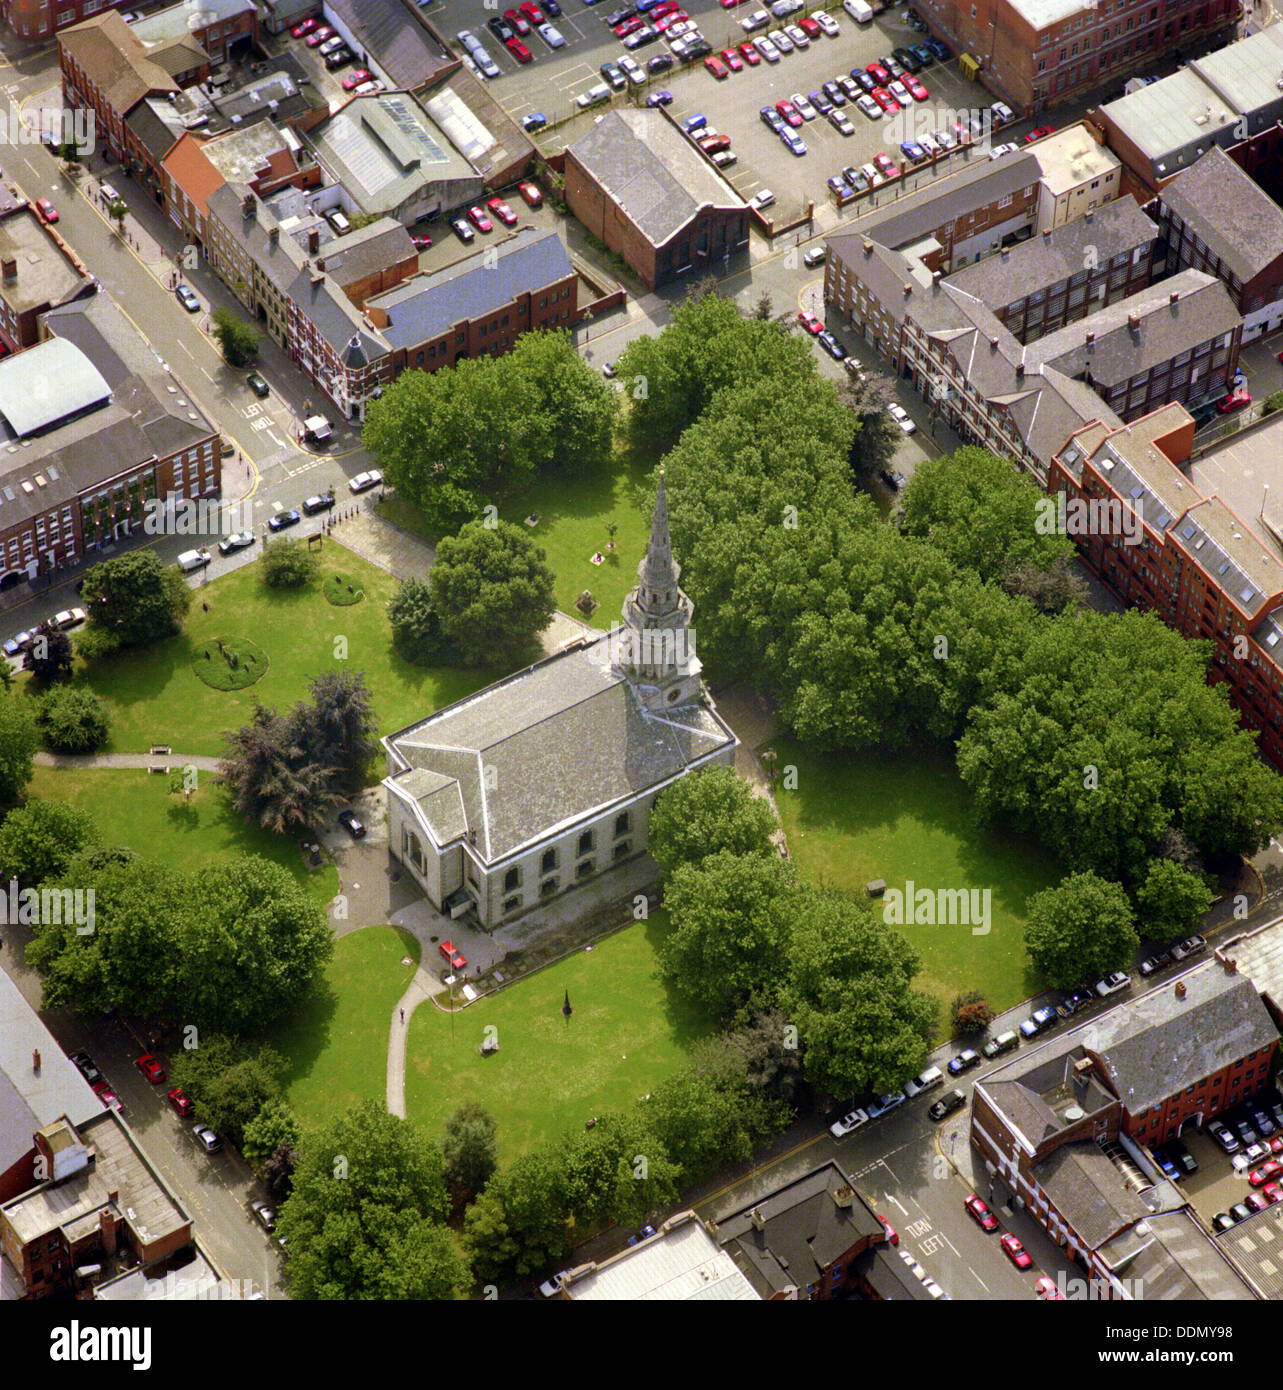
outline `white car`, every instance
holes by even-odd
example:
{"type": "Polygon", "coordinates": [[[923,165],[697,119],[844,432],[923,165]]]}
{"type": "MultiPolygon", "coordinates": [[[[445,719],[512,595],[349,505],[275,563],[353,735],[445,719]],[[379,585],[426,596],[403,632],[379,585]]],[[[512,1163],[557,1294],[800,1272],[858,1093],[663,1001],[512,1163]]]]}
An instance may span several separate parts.
{"type": "Polygon", "coordinates": [[[694,20],[683,20],[669,27],[666,31],[666,37],[670,43],[674,40],[688,35],[694,32],[698,27],[694,20]]]}
{"type": "Polygon", "coordinates": [[[76,607],[67,610],[63,610],[55,614],[54,620],[61,629],[66,630],[78,626],[86,621],[87,617],[86,609],[76,607]]]}
{"type": "Polygon", "coordinates": [[[466,49],[471,50],[478,45],[479,42],[475,35],[469,30],[465,29],[456,32],[456,38],[466,49]]]}
{"type": "Polygon", "coordinates": [[[1106,997],[1127,988],[1131,981],[1131,976],[1124,972],[1119,971],[1107,975],[1093,985],[1095,993],[1101,997],[1106,997]]]}
{"type": "Polygon", "coordinates": [[[907,109],[912,106],[913,102],[908,90],[900,80],[894,79],[887,84],[887,89],[890,93],[903,108],[907,109]]]}
{"type": "Polygon", "coordinates": [[[566,1271],[561,1271],[550,1279],[543,1281],[539,1286],[539,1293],[546,1298],[553,1298],[561,1291],[561,1287],[566,1271]]]}
{"type": "Polygon", "coordinates": [[[381,93],[384,89],[383,83],[376,79],[371,79],[359,85],[353,89],[353,94],[358,96],[381,93]]]}
{"type": "Polygon", "coordinates": [[[357,474],[349,480],[349,490],[355,494],[366,491],[383,483],[383,476],[380,470],[374,469],[357,474]]]}
{"type": "Polygon", "coordinates": [[[780,54],[792,52],[794,47],[791,39],[781,30],[776,29],[769,32],[767,36],[780,54]]]}
{"type": "Polygon", "coordinates": [[[774,0],[770,7],[773,15],[778,18],[783,18],[804,8],[804,0],[774,0]]]}
{"type": "Polygon", "coordinates": [[[901,405],[893,403],[888,406],[888,412],[906,435],[916,433],[916,425],[901,405]]]}
{"type": "Polygon", "coordinates": [[[784,31],[798,50],[809,48],[809,39],[805,32],[797,25],[790,24],[785,26],[784,31]]]}
{"type": "Polygon", "coordinates": [[[778,63],[780,59],[779,53],[769,37],[762,36],[752,41],[763,59],[769,63],[778,63]]]}
{"type": "Polygon", "coordinates": [[[478,44],[471,52],[482,74],[489,78],[500,77],[500,70],[485,48],[478,44]]]}
{"type": "Polygon", "coordinates": [[[831,124],[844,136],[854,135],[855,129],[847,117],[841,112],[835,109],[826,114],[831,124]]]}
{"type": "Polygon", "coordinates": [[[990,152],[990,159],[995,160],[1005,155],[1019,151],[1019,146],[1013,142],[1008,142],[994,147],[990,152]]]}
{"type": "Polygon", "coordinates": [[[740,21],[740,26],[744,32],[751,34],[769,24],[771,18],[765,10],[759,9],[751,13],[740,21]]]}
{"type": "Polygon", "coordinates": [[[769,189],[761,189],[749,199],[749,205],[760,211],[774,204],[776,200],[773,191],[769,189]]]}
{"type": "Polygon", "coordinates": [[[560,49],[566,45],[566,40],[557,28],[550,23],[545,23],[538,25],[538,32],[551,49],[560,49]]]}
{"type": "Polygon", "coordinates": [[[617,66],[623,71],[630,82],[636,86],[644,85],[646,78],[645,74],[636,60],[630,56],[624,55],[616,60],[617,66]]]}
{"type": "Polygon", "coordinates": [[[855,1109],[831,1125],[830,1130],[831,1135],[836,1138],[841,1138],[868,1122],[868,1114],[862,1109],[855,1109]]]}
{"type": "Polygon", "coordinates": [[[814,120],[817,114],[815,109],[806,96],[799,93],[793,93],[789,99],[803,118],[808,121],[814,120]]]}
{"type": "Polygon", "coordinates": [[[834,37],[840,37],[840,27],[835,19],[825,11],[818,11],[811,16],[827,36],[834,37]]]}
{"type": "Polygon", "coordinates": [[[859,167],[870,188],[881,186],[885,181],[884,177],[874,164],[867,163],[859,167]]]}
{"type": "Polygon", "coordinates": [[[869,119],[880,121],[883,115],[882,109],[871,95],[864,93],[859,96],[856,103],[861,112],[869,119]]]}

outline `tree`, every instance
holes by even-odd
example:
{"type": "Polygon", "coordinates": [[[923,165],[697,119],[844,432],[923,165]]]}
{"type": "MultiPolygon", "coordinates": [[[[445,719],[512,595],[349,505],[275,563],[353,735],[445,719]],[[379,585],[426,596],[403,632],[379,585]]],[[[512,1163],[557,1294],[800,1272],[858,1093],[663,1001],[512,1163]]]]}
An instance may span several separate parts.
{"type": "Polygon", "coordinates": [[[804,1080],[801,1050],[796,1045],[792,1021],[779,1009],[752,1002],[737,1015],[732,1029],[696,1045],[694,1060],[698,1066],[705,1050],[724,1050],[734,1054],[742,1065],[748,1090],[791,1107],[798,1099],[804,1080]]]}
{"type": "Polygon", "coordinates": [[[191,592],[176,569],[166,567],[153,551],[145,549],[131,551],[95,565],[86,572],[82,590],[90,629],[107,632],[121,645],[140,645],[178,633],[190,602],[191,592]]]}
{"type": "Polygon", "coordinates": [[[242,319],[225,306],[214,310],[213,319],[214,324],[213,335],[219,344],[224,360],[232,367],[244,366],[256,353],[262,337],[251,324],[242,319]]]}
{"type": "Polygon", "coordinates": [[[1139,944],[1133,909],[1122,886],[1089,871],[1069,875],[1057,885],[1030,896],[1026,909],[1025,945],[1036,969],[1055,988],[1071,988],[1096,977],[1124,968],[1133,956],[1139,944]]]}
{"type": "Polygon", "coordinates": [[[806,1076],[819,1093],[833,1097],[862,1091],[891,1092],[924,1067],[938,1007],[934,999],[910,986],[920,966],[916,953],[900,935],[875,920],[867,903],[811,889],[801,894],[787,963],[788,977],[784,992],[786,1010],[797,1024],[805,1049],[806,1076]]]}
{"type": "Polygon", "coordinates": [[[123,233],[124,218],[128,213],[128,205],[121,199],[117,198],[112,200],[105,205],[106,214],[115,222],[118,235],[123,233]]]}
{"type": "Polygon", "coordinates": [[[333,952],[333,937],[323,911],[290,873],[276,863],[256,855],[246,855],[201,869],[189,877],[192,907],[184,914],[179,931],[176,994],[188,1016],[204,1028],[234,1034],[259,1030],[295,1008],[311,991],[333,952]]]}
{"type": "Polygon", "coordinates": [[[664,900],[673,928],[660,950],[661,970],[678,991],[724,1018],[751,997],[770,998],[779,986],[788,951],[789,933],[799,894],[789,864],[774,856],[737,856],[721,850],[697,864],[679,864],[668,876],[664,900]]]}
{"type": "Polygon", "coordinates": [[[974,990],[957,994],[950,1007],[951,1022],[954,1034],[963,1036],[982,1034],[992,1022],[995,1016],[982,992],[974,990]]]}
{"type": "Polygon", "coordinates": [[[886,406],[896,399],[892,385],[882,376],[862,376],[841,383],[838,389],[839,400],[856,415],[857,427],[852,438],[848,459],[852,476],[866,487],[874,476],[890,468],[903,437],[898,426],[888,413],[886,406]]]}
{"type": "Polygon", "coordinates": [[[1279,410],[1283,410],[1283,391],[1276,391],[1269,394],[1262,403],[1261,414],[1262,418],[1279,410]]]}
{"type": "MultiPolygon", "coordinates": [[[[566,1172],[558,1150],[547,1149],[521,1156],[491,1179],[486,1192],[496,1192],[502,1203],[505,1225],[517,1248],[512,1264],[513,1274],[525,1276],[559,1260],[567,1249],[568,1194],[566,1172]]],[[[496,1258],[500,1252],[492,1248],[489,1254],[496,1258]]]]}
{"type": "Polygon", "coordinates": [[[82,155],[78,144],[73,140],[68,139],[61,142],[57,145],[55,152],[56,156],[62,163],[62,171],[68,174],[81,163],[82,155]]]}
{"type": "Polygon", "coordinates": [[[46,880],[60,876],[77,853],[99,839],[95,822],[88,812],[65,803],[32,797],[9,812],[0,825],[0,884],[15,880],[26,886],[37,886],[46,880]]]}
{"type": "MultiPolygon", "coordinates": [[[[228,1036],[210,1032],[199,1036],[199,1046],[177,1051],[170,1057],[174,1083],[181,1087],[213,1129],[240,1147],[255,1122],[268,1106],[272,1109],[264,1124],[264,1130],[277,1129],[281,1132],[280,1144],[297,1140],[297,1122],[291,1131],[279,1125],[281,1113],[289,1114],[281,1101],[281,1078],[284,1072],[284,1060],[271,1047],[240,1042],[228,1036]]],[[[265,1158],[275,1146],[262,1151],[265,1158]]]]}
{"type": "Polygon", "coordinates": [[[0,696],[0,805],[11,805],[16,802],[33,774],[34,767],[33,760],[40,738],[35,718],[29,701],[10,694],[0,696]]]}
{"type": "Polygon", "coordinates": [[[265,1184],[273,1197],[280,1201],[284,1200],[292,1190],[293,1176],[298,1160],[297,1148],[294,1144],[282,1143],[264,1162],[261,1175],[265,1184]]]}
{"type": "Polygon", "coordinates": [[[439,1238],[430,1235],[444,1220],[449,1206],[441,1151],[408,1122],[391,1114],[373,1100],[366,1100],[333,1120],[305,1141],[293,1178],[293,1188],[279,1215],[277,1231],[286,1238],[290,1255],[285,1269],[292,1297],[303,1300],[383,1300],[408,1296],[419,1298],[458,1297],[468,1280],[462,1259],[451,1260],[439,1238]]]}
{"type": "Polygon", "coordinates": [[[764,291],[759,297],[754,306],[753,317],[761,321],[770,321],[774,316],[772,299],[769,292],[764,291]]]}
{"type": "Polygon", "coordinates": [[[446,637],[457,649],[466,665],[514,665],[536,650],[538,636],[548,624],[555,610],[554,576],[544,561],[544,554],[519,527],[502,521],[493,529],[478,521],[465,526],[456,537],[442,539],[437,549],[437,561],[429,573],[430,592],[446,637]]]}
{"type": "Polygon", "coordinates": [[[999,578],[1007,566],[1020,561],[1046,571],[1057,558],[1074,556],[1073,542],[1046,523],[1050,500],[1032,477],[1018,471],[1010,461],[965,444],[950,457],[941,455],[918,466],[904,494],[900,528],[907,534],[922,537],[960,568],[971,570],[987,581],[999,578]]]}
{"type": "Polygon", "coordinates": [[[340,770],[309,760],[305,751],[296,741],[292,719],[256,702],[250,722],[226,733],[227,752],[219,765],[219,780],[228,792],[234,808],[246,821],[278,834],[311,831],[347,798],[335,789],[340,770]]]}
{"type": "Polygon", "coordinates": [[[1009,561],[1003,568],[1000,581],[1005,593],[1028,598],[1041,613],[1057,613],[1067,609],[1076,609],[1087,603],[1089,588],[1076,559],[1068,556],[1057,556],[1045,570],[1026,560],[1009,561]]]}
{"type": "Polygon", "coordinates": [[[319,561],[317,555],[302,542],[290,538],[265,541],[259,560],[261,578],[268,587],[278,589],[300,588],[314,583],[319,573],[319,561]]]}
{"type": "Polygon", "coordinates": [[[676,1199],[678,1170],[642,1114],[632,1111],[610,1113],[600,1117],[594,1127],[570,1137],[561,1153],[566,1172],[567,1204],[578,1226],[587,1228],[612,1220],[625,1225],[638,1225],[646,1215],[676,1199]]]}
{"type": "Polygon", "coordinates": [[[302,747],[307,762],[334,769],[333,787],[338,792],[354,792],[364,785],[369,766],[379,750],[376,734],[377,722],[363,672],[351,673],[328,670],[309,681],[312,704],[297,703],[290,714],[292,741],[302,747]]]}
{"type": "Polygon", "coordinates": [[[442,1146],[447,1180],[474,1194],[480,1193],[497,1167],[497,1122],[487,1109],[478,1102],[470,1101],[458,1107],[446,1121],[442,1146]]]}
{"type": "Polygon", "coordinates": [[[1216,894],[1206,877],[1166,858],[1154,858],[1136,891],[1136,907],[1145,936],[1160,942],[1174,941],[1199,931],[1216,894]]]}
{"type": "Polygon", "coordinates": [[[71,674],[73,655],[70,638],[53,619],[48,619],[37,628],[33,642],[24,655],[23,668],[32,672],[38,680],[47,684],[66,679],[71,674]]]}
{"type": "Polygon", "coordinates": [[[476,1278],[486,1284],[496,1283],[512,1274],[522,1247],[513,1236],[499,1182],[492,1182],[465,1211],[463,1239],[476,1278]]]}
{"type": "Polygon", "coordinates": [[[386,607],[395,649],[402,658],[414,664],[427,667],[457,664],[458,656],[443,634],[440,620],[433,602],[429,583],[424,579],[412,578],[401,583],[386,607]]]}
{"type": "Polygon", "coordinates": [[[111,720],[110,708],[104,700],[90,689],[78,686],[57,685],[46,691],[37,702],[36,721],[45,744],[54,751],[76,754],[89,753],[101,748],[109,736],[111,720]]]}
{"type": "Polygon", "coordinates": [[[283,1150],[295,1151],[300,1141],[300,1126],[296,1115],[283,1098],[265,1101],[251,1120],[244,1124],[241,1145],[242,1154],[255,1170],[261,1172],[273,1157],[283,1150]]]}
{"type": "Polygon", "coordinates": [[[697,863],[722,850],[733,855],[765,855],[775,853],[771,838],[777,824],[766,799],[754,795],[748,783],[728,767],[715,767],[698,774],[684,777],[665,790],[655,802],[649,823],[648,848],[655,859],[669,871],[683,863],[697,863]]]}

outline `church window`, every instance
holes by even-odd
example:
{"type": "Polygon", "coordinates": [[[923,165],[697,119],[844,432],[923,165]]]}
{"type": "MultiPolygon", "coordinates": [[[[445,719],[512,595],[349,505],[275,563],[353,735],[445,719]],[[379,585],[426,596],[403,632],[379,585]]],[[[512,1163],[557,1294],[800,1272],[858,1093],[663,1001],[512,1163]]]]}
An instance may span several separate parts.
{"type": "Polygon", "coordinates": [[[580,834],[577,853],[583,855],[592,852],[594,845],[594,836],[592,830],[588,830],[580,834]]]}
{"type": "Polygon", "coordinates": [[[553,895],[558,891],[559,881],[557,877],[553,876],[545,879],[541,883],[540,888],[541,896],[546,897],[553,895]]]}
{"type": "Polygon", "coordinates": [[[618,815],[615,822],[615,837],[617,838],[627,833],[630,828],[630,814],[625,811],[618,815]]]}
{"type": "Polygon", "coordinates": [[[520,871],[519,867],[512,867],[505,873],[504,888],[504,892],[510,892],[520,886],[520,871]]]}
{"type": "Polygon", "coordinates": [[[503,910],[504,914],[509,914],[519,909],[522,904],[522,899],[521,895],[515,895],[506,899],[503,904],[503,910]]]}
{"type": "Polygon", "coordinates": [[[586,859],[579,862],[576,869],[577,878],[581,880],[591,876],[595,869],[595,865],[593,859],[586,859]]]}
{"type": "Polygon", "coordinates": [[[557,854],[555,849],[548,849],[543,853],[541,864],[541,873],[549,873],[557,867],[557,854]]]}

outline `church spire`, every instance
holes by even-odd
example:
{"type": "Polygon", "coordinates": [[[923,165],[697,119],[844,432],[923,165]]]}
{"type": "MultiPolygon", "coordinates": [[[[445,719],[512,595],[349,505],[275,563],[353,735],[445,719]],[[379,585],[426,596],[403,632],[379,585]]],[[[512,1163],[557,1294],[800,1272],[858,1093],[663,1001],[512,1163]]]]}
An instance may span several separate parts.
{"type": "Polygon", "coordinates": [[[668,519],[664,471],[662,464],[659,471],[657,496],[647,553],[638,566],[638,582],[643,588],[660,592],[676,592],[681,567],[673,560],[668,519]]]}

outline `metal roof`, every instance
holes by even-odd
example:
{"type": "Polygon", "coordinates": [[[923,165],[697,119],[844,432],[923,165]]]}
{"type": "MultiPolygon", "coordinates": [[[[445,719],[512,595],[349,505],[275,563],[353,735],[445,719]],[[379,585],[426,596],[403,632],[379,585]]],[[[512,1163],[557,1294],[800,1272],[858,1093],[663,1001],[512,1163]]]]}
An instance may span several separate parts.
{"type": "Polygon", "coordinates": [[[112,392],[101,372],[77,346],[54,337],[0,362],[0,414],[17,437],[24,437],[40,433],[63,421],[109,401],[112,392]]]}

